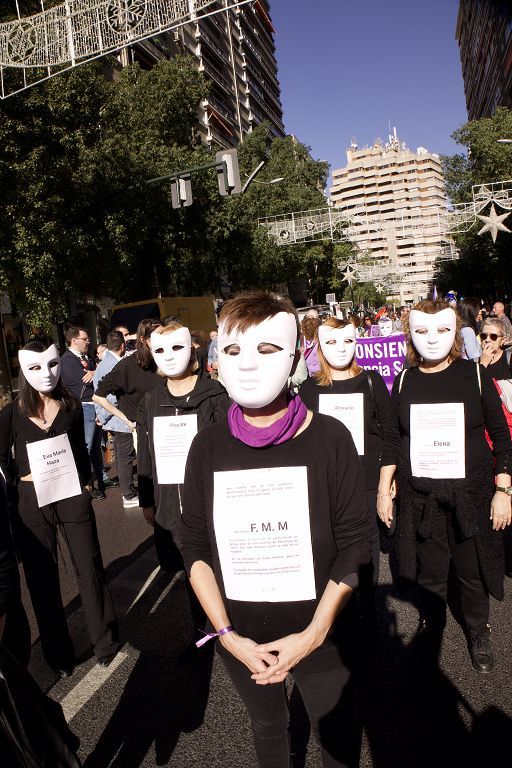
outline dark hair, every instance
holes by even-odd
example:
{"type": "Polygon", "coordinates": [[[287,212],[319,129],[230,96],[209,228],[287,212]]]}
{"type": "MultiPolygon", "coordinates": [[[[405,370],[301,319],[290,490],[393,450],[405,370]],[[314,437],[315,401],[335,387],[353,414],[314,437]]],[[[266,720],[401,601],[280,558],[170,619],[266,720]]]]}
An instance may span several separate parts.
{"type": "Polygon", "coordinates": [[[219,324],[223,323],[227,332],[237,329],[244,332],[253,325],[257,325],[270,318],[282,312],[292,314],[296,320],[297,328],[297,338],[299,338],[300,326],[296,310],[292,302],[286,298],[281,298],[276,295],[262,291],[242,293],[224,303],[219,316],[219,324]]]}
{"type": "Polygon", "coordinates": [[[321,320],[317,317],[307,317],[307,316],[302,319],[301,324],[301,331],[304,338],[309,341],[313,341],[320,325],[321,325],[321,320]]]}
{"type": "Polygon", "coordinates": [[[468,327],[477,332],[476,318],[479,312],[481,307],[479,299],[472,297],[466,297],[459,302],[458,309],[462,321],[463,327],[468,327]]]}
{"type": "Polygon", "coordinates": [[[156,370],[156,365],[152,356],[151,351],[146,342],[150,337],[152,332],[161,326],[160,321],[150,317],[139,322],[137,329],[137,335],[135,357],[137,365],[145,370],[156,370]]]}
{"type": "Polygon", "coordinates": [[[166,315],[161,321],[161,325],[165,327],[171,324],[179,323],[180,328],[183,324],[179,316],[175,315],[166,315]]]}
{"type": "MultiPolygon", "coordinates": [[[[27,381],[20,368],[18,381],[19,383],[19,389],[16,401],[18,409],[21,415],[25,417],[39,417],[41,409],[41,399],[38,391],[33,388],[27,381]]],[[[65,411],[72,410],[79,406],[79,401],[70,393],[63,384],[61,377],[53,391],[46,396],[59,402],[58,403],[60,408],[65,411]]],[[[33,341],[24,346],[23,350],[31,351],[41,353],[47,350],[48,346],[39,341],[33,341]]]]}
{"type": "Polygon", "coordinates": [[[120,350],[123,344],[125,343],[123,334],[119,331],[112,331],[107,334],[106,341],[106,345],[108,350],[112,351],[116,351],[120,350]]]}
{"type": "Polygon", "coordinates": [[[81,331],[89,335],[87,329],[82,327],[76,326],[71,326],[66,330],[65,337],[66,345],[70,346],[72,340],[78,337],[81,331]]]}

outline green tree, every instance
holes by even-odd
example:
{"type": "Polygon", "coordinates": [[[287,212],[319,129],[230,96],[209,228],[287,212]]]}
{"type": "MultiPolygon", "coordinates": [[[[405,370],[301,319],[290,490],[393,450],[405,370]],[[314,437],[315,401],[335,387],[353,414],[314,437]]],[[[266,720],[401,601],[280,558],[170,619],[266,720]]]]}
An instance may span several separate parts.
{"type": "MultiPolygon", "coordinates": [[[[472,202],[472,185],[512,180],[512,146],[498,143],[499,138],[512,138],[512,111],[498,107],[493,117],[468,122],[454,132],[453,137],[459,144],[467,148],[467,152],[442,158],[448,196],[455,203],[472,202]]],[[[452,289],[466,295],[476,295],[484,297],[507,293],[512,279],[512,265],[510,261],[511,235],[501,233],[494,245],[489,234],[478,235],[479,226],[475,225],[468,232],[456,235],[455,240],[460,252],[460,260],[442,263],[437,283],[442,292],[452,289]]],[[[507,223],[512,224],[512,216],[507,223]]]]}

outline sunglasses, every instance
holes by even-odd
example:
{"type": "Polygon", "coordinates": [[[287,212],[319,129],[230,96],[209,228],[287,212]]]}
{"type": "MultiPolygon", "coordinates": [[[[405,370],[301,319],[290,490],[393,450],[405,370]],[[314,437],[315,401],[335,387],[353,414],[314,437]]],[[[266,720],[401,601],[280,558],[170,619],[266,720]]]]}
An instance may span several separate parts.
{"type": "Polygon", "coordinates": [[[496,341],[500,338],[502,338],[502,336],[495,333],[485,333],[485,332],[479,334],[481,340],[485,341],[488,337],[491,341],[496,341]]]}

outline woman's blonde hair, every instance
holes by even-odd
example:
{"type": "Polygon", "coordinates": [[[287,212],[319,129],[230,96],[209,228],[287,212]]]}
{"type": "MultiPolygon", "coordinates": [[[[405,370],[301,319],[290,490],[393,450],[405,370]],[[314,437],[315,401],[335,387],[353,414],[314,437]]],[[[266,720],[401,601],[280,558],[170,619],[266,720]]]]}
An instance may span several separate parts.
{"type": "MultiPolygon", "coordinates": [[[[320,366],[320,370],[312,376],[320,386],[331,386],[333,381],[332,374],[332,370],[323,353],[318,338],[318,328],[315,336],[318,342],[317,355],[320,366]]],[[[349,321],[331,317],[326,319],[322,325],[337,329],[343,328],[354,324],[349,321]]],[[[354,354],[349,370],[352,377],[357,375],[363,370],[358,364],[354,354]]]]}
{"type": "MultiPolygon", "coordinates": [[[[416,367],[420,365],[422,359],[412,342],[409,321],[410,317],[410,313],[402,320],[404,331],[407,337],[407,358],[411,367],[416,367]]],[[[453,309],[445,300],[422,300],[411,309],[423,312],[427,314],[435,314],[445,309],[449,308],[453,309]]],[[[459,314],[454,310],[456,317],[456,331],[453,345],[449,353],[449,357],[453,361],[461,358],[463,349],[463,339],[461,334],[462,320],[459,314]]]]}
{"type": "MultiPolygon", "coordinates": [[[[177,321],[171,321],[164,326],[161,326],[153,332],[162,335],[167,335],[185,326],[177,321]]],[[[194,346],[192,345],[188,371],[189,375],[198,371],[199,365],[194,346]]],[[[158,368],[158,373],[163,376],[165,375],[158,368]]]]}

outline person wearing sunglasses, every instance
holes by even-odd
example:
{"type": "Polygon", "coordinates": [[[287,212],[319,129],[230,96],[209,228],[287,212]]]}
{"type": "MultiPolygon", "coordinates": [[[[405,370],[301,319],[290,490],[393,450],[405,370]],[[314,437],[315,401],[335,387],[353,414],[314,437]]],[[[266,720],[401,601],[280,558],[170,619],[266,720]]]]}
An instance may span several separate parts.
{"type": "Polygon", "coordinates": [[[493,379],[500,380],[512,378],[512,374],[510,366],[510,356],[508,351],[504,352],[503,345],[505,338],[505,331],[501,320],[494,317],[489,317],[484,320],[479,336],[482,349],[480,363],[488,369],[487,370],[493,379]]]}

